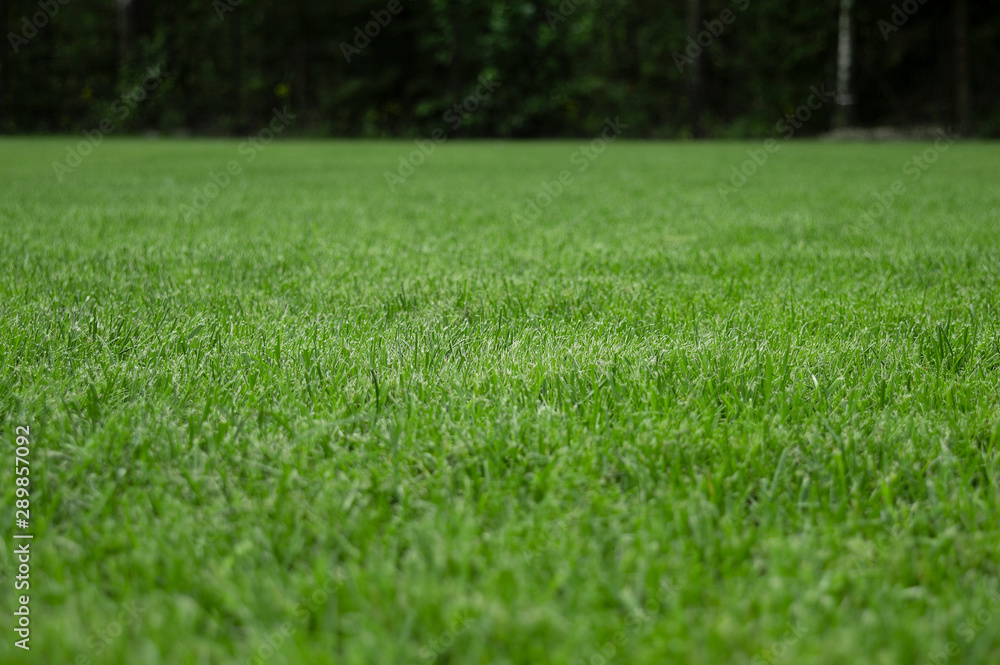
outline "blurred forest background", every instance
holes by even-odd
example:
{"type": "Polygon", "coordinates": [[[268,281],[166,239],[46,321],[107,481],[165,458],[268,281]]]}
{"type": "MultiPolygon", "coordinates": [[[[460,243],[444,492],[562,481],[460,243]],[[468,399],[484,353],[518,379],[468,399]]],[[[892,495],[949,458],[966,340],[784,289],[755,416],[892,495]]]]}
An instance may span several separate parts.
{"type": "Polygon", "coordinates": [[[255,131],[284,106],[297,116],[291,131],[304,136],[419,137],[445,125],[443,115],[477,89],[481,75],[502,83],[450,136],[540,137],[588,136],[600,129],[606,117],[620,116],[633,137],[748,137],[774,134],[775,122],[807,102],[814,86],[841,87],[841,103],[825,103],[800,130],[801,135],[818,134],[838,125],[877,126],[940,125],[971,136],[1000,137],[1000,4],[995,0],[551,0],[339,0],[335,3],[289,0],[0,0],[4,43],[0,53],[0,131],[7,134],[76,132],[96,128],[103,118],[113,118],[117,131],[223,135],[255,131]],[[147,79],[150,67],[166,72],[162,81],[122,119],[114,110],[116,101],[147,79]],[[700,35],[704,53],[692,46],[700,35]]]}

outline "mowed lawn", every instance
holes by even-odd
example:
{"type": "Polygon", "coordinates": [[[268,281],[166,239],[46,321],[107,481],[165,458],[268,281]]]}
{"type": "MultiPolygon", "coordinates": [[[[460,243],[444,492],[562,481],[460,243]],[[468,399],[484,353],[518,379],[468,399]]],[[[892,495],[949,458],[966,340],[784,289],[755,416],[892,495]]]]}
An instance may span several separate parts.
{"type": "Polygon", "coordinates": [[[718,189],[763,143],[616,143],[592,159],[577,151],[588,142],[446,142],[391,190],[384,175],[416,148],[411,142],[275,142],[248,158],[238,141],[106,139],[59,181],[52,165],[77,138],[0,140],[0,414],[4,439],[1,662],[58,664],[297,663],[579,664],[984,663],[1000,661],[1000,151],[996,144],[838,144],[783,141],[740,189],[718,189]],[[14,464],[15,429],[31,431],[31,652],[14,648],[14,464]],[[232,160],[241,168],[200,210],[184,210],[232,160]],[[893,191],[893,200],[879,215],[873,194],[893,191]]]}

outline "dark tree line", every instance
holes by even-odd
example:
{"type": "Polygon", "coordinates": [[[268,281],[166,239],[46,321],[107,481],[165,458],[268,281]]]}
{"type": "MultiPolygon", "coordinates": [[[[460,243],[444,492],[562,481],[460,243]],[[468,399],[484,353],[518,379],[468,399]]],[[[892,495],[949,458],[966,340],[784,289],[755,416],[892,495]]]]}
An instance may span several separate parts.
{"type": "Polygon", "coordinates": [[[776,121],[804,104],[814,86],[825,85],[838,91],[800,130],[806,136],[846,123],[864,126],[933,124],[980,136],[1000,136],[1000,7],[997,3],[948,0],[577,0],[340,0],[328,3],[287,0],[0,0],[3,46],[0,50],[0,132],[76,132],[97,127],[116,103],[158,69],[166,74],[115,130],[234,134],[257,130],[276,108],[290,107],[298,118],[290,131],[305,136],[424,136],[442,125],[443,116],[479,88],[481,76],[502,84],[449,132],[461,136],[578,136],[594,133],[608,117],[622,116],[635,137],[748,136],[772,134],[776,121]]]}

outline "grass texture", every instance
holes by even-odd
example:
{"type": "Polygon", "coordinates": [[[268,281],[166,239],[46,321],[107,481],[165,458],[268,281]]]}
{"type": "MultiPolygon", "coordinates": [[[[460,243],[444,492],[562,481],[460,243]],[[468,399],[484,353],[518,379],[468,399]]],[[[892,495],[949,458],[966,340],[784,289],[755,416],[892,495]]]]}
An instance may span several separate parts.
{"type": "Polygon", "coordinates": [[[105,139],[69,173],[54,171],[72,139],[0,140],[0,418],[7,454],[0,473],[4,510],[0,608],[7,618],[14,608],[14,428],[31,427],[31,652],[20,650],[6,620],[0,662],[54,664],[567,664],[1000,663],[1000,147],[991,145],[781,143],[739,188],[722,187],[762,144],[613,142],[603,152],[578,153],[587,142],[451,142],[440,146],[401,183],[386,179],[416,147],[408,142],[277,142],[248,150],[237,141],[105,139]],[[218,192],[210,185],[231,161],[241,167],[218,192]]]}

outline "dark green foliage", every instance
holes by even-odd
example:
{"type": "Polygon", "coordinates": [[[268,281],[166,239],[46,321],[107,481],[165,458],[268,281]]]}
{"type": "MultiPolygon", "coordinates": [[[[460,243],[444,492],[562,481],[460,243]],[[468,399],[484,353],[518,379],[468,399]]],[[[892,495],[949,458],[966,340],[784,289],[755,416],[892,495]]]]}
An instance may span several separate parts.
{"type": "MultiPolygon", "coordinates": [[[[684,137],[693,133],[689,72],[679,72],[673,56],[688,47],[688,2],[589,0],[488,2],[468,0],[399,0],[402,11],[348,63],[341,46],[389,3],[382,0],[354,0],[331,3],[296,0],[196,0],[133,0],[127,9],[128,29],[118,29],[116,2],[73,0],[64,6],[53,0],[60,11],[15,53],[5,35],[0,94],[0,133],[92,130],[149,65],[162,66],[171,76],[121,129],[125,131],[154,130],[230,134],[257,130],[275,107],[290,106],[300,117],[292,131],[299,134],[377,137],[424,136],[442,124],[442,114],[473,91],[481,74],[504,82],[485,110],[472,114],[454,136],[586,136],[599,129],[607,115],[628,117],[635,137],[684,137]]],[[[737,16],[699,58],[704,80],[701,123],[709,136],[758,136],[773,133],[776,120],[805,102],[811,86],[834,81],[839,3],[835,0],[702,0],[703,20],[712,22],[728,9],[737,16]]],[[[931,123],[955,125],[953,3],[927,0],[898,30],[885,35],[878,22],[892,19],[894,0],[855,3],[857,121],[863,125],[931,123]]],[[[973,133],[1000,136],[1000,86],[996,85],[995,63],[1000,59],[1000,13],[993,2],[971,2],[968,35],[973,133]]],[[[21,32],[23,18],[40,10],[36,1],[6,0],[4,35],[21,32]]],[[[830,129],[834,109],[825,107],[800,133],[808,136],[830,129]]]]}

